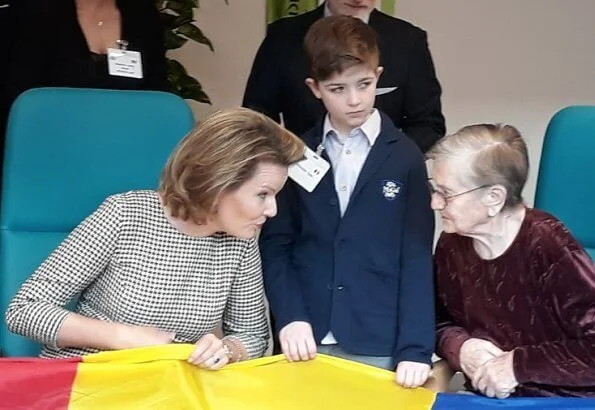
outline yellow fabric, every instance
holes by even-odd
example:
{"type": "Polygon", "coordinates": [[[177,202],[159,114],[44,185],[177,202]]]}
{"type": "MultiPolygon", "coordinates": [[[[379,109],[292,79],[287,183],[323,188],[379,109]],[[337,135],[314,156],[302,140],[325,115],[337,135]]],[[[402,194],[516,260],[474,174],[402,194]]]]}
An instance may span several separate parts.
{"type": "Polygon", "coordinates": [[[72,391],[69,409],[74,410],[134,409],[261,410],[325,409],[354,410],[370,409],[413,410],[430,409],[435,399],[435,394],[422,388],[412,390],[399,387],[394,383],[394,373],[337,358],[321,355],[311,362],[288,363],[283,356],[268,357],[229,365],[218,371],[203,370],[184,361],[192,351],[193,345],[169,345],[114,352],[107,352],[86,356],[79,366],[72,391]]]}

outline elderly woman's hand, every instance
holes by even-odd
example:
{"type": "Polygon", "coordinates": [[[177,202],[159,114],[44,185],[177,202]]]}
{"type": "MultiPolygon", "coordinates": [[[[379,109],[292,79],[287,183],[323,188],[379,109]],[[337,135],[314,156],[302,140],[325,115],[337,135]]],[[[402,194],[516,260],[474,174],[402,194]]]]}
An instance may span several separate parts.
{"type": "Polygon", "coordinates": [[[459,356],[461,368],[468,378],[473,379],[478,368],[488,361],[503,354],[504,352],[490,341],[477,338],[471,338],[463,343],[460,350],[459,356]]]}
{"type": "Polygon", "coordinates": [[[316,355],[317,350],[316,343],[313,336],[313,332],[311,326],[308,322],[300,321],[294,321],[282,328],[279,335],[279,339],[283,353],[288,361],[305,361],[313,359],[316,355]]]}
{"type": "Polygon", "coordinates": [[[395,379],[398,384],[406,388],[414,388],[419,387],[425,383],[430,374],[430,368],[429,364],[407,361],[403,361],[398,364],[396,371],[395,379]]]}
{"type": "Polygon", "coordinates": [[[472,381],[473,387],[488,397],[496,397],[502,399],[508,397],[515,389],[518,384],[514,372],[513,362],[514,356],[514,351],[510,351],[488,361],[477,369],[477,371],[472,381]]]}
{"type": "Polygon", "coordinates": [[[194,351],[190,355],[187,360],[190,363],[209,370],[217,370],[229,363],[230,359],[229,353],[222,340],[213,334],[209,333],[204,335],[196,342],[194,351]]]}

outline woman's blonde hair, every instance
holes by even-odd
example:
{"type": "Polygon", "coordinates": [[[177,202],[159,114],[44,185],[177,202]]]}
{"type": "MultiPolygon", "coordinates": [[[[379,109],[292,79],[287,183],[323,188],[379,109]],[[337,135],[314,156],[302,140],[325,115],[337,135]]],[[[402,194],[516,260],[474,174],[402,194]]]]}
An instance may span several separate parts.
{"type": "Polygon", "coordinates": [[[203,120],[182,140],[171,154],[161,175],[159,190],[164,203],[169,209],[172,215],[183,220],[191,220],[196,223],[204,223],[207,216],[212,212],[217,200],[221,194],[235,190],[252,177],[259,163],[269,163],[286,167],[304,157],[304,144],[299,138],[264,115],[245,108],[239,108],[216,112],[203,120]]]}
{"type": "Polygon", "coordinates": [[[522,203],[522,191],[527,180],[529,165],[528,153],[526,145],[519,131],[511,125],[497,124],[477,124],[464,127],[455,133],[447,136],[440,140],[436,144],[427,154],[428,158],[438,161],[452,158],[467,159],[464,166],[458,171],[460,179],[477,186],[503,185],[507,190],[506,207],[512,207],[522,203]]]}

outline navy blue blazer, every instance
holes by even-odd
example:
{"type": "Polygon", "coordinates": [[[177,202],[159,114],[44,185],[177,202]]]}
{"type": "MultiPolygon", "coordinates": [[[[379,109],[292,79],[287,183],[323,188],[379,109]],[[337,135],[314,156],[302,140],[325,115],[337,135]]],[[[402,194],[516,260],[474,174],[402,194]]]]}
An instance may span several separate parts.
{"type": "MultiPolygon", "coordinates": [[[[328,172],[311,194],[289,180],[278,196],[278,214],[264,225],[260,238],[260,243],[266,291],[277,332],[292,321],[308,321],[311,325],[318,344],[330,329],[343,349],[351,354],[392,356],[397,363],[405,360],[430,363],[434,345],[435,332],[432,253],[434,227],[434,216],[430,206],[430,194],[427,183],[427,173],[423,156],[414,142],[397,129],[386,115],[381,114],[381,131],[365,162],[343,217],[341,217],[332,172],[328,172]]],[[[313,151],[322,142],[322,119],[314,128],[303,136],[305,142],[313,151]]]]}

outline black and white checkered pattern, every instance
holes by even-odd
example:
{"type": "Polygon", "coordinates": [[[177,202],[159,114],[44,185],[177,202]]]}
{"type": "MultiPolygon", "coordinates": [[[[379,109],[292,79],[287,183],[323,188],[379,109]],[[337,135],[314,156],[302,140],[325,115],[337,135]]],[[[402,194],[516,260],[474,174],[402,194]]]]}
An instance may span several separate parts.
{"type": "Polygon", "coordinates": [[[92,349],[60,348],[56,346],[58,330],[69,312],[63,307],[76,295],[81,293],[75,311],[87,317],[128,324],[152,326],[175,333],[177,342],[194,343],[203,335],[213,331],[222,320],[224,336],[235,338],[243,343],[250,357],[260,357],[266,349],[268,336],[260,259],[256,240],[244,240],[221,234],[200,238],[188,236],[176,230],[167,219],[161,207],[157,193],[153,191],[133,191],[111,196],[91,215],[76,228],[23,285],[10,304],[6,316],[8,326],[12,331],[46,344],[40,356],[52,358],[78,356],[97,351],[92,349]]]}

